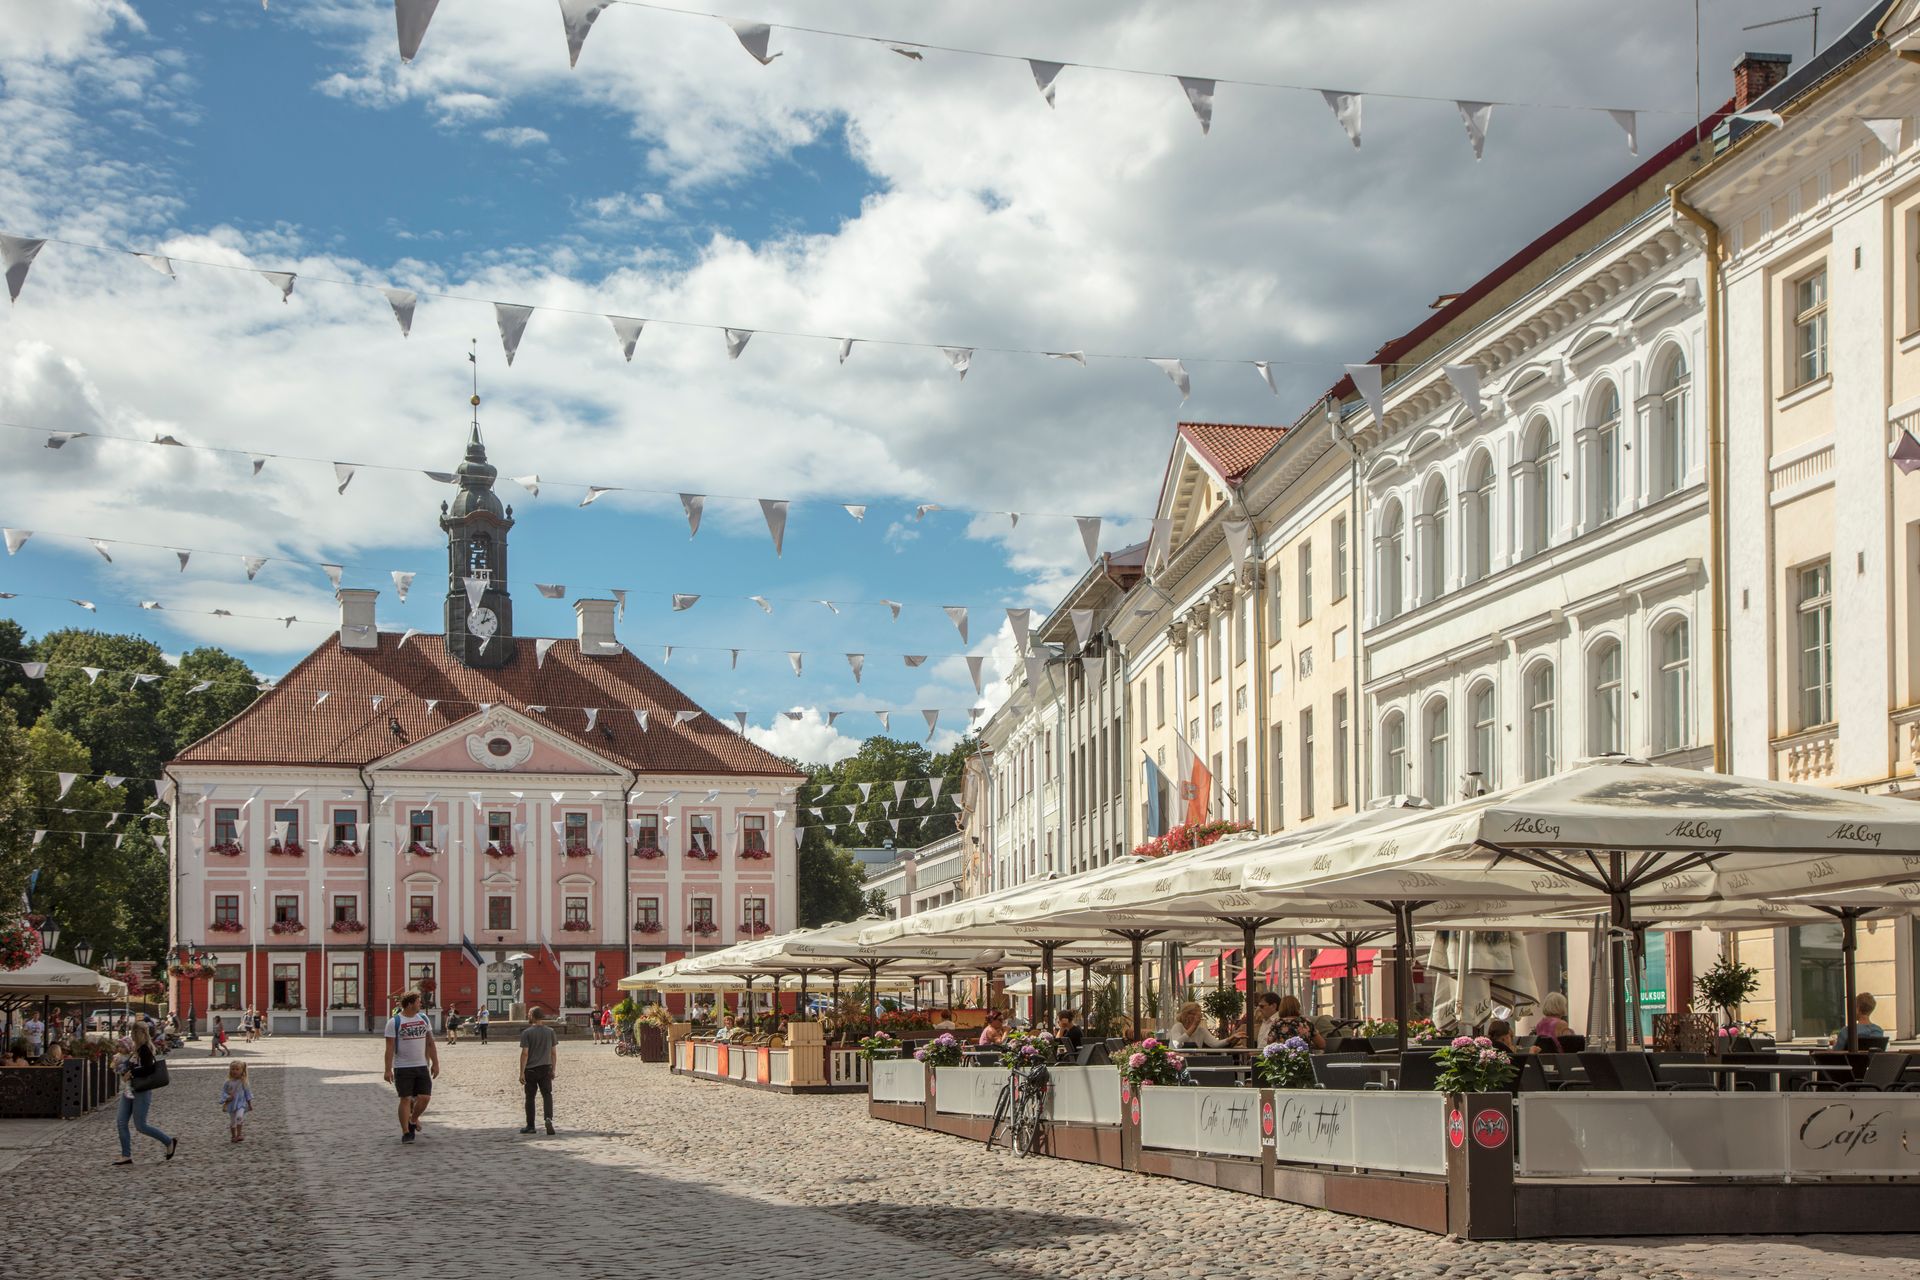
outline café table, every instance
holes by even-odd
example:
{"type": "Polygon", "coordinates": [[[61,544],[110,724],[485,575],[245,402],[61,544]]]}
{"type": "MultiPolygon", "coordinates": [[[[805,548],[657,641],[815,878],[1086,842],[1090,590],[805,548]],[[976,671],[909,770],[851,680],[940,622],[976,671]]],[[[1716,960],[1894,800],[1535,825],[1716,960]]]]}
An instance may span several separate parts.
{"type": "Polygon", "coordinates": [[[1744,1076],[1754,1078],[1754,1084],[1764,1081],[1766,1090],[1778,1092],[1791,1079],[1797,1077],[1823,1077],[1836,1083],[1849,1083],[1853,1077],[1845,1064],[1822,1065],[1809,1062],[1747,1063],[1703,1063],[1668,1063],[1659,1067],[1658,1073],[1663,1076],[1685,1073],[1703,1073],[1713,1075],[1717,1087],[1723,1090],[1731,1088],[1734,1081],[1744,1076]]]}

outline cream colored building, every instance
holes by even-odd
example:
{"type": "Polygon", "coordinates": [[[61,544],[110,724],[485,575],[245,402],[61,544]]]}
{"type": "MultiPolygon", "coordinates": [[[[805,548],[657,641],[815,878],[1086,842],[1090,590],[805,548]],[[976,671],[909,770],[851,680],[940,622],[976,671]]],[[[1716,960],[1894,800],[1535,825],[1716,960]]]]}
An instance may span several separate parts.
{"type": "MultiPolygon", "coordinates": [[[[1920,154],[1915,148],[1920,89],[1920,3],[1880,5],[1814,61],[1753,103],[1779,114],[1782,125],[1737,121],[1709,166],[1678,188],[1674,202],[1709,223],[1718,253],[1717,293],[1723,325],[1727,562],[1725,594],[1732,772],[1881,792],[1920,789],[1920,477],[1906,477],[1889,461],[1889,445],[1920,425],[1920,154]]],[[[1787,1032],[1824,1033],[1843,1023],[1838,925],[1818,924],[1741,936],[1739,957],[1762,970],[1764,989],[1746,1011],[1787,1032]]],[[[1879,995],[1878,1023],[1903,1035],[1914,1034],[1917,961],[1912,920],[1863,927],[1858,963],[1860,989],[1879,995]]]]}

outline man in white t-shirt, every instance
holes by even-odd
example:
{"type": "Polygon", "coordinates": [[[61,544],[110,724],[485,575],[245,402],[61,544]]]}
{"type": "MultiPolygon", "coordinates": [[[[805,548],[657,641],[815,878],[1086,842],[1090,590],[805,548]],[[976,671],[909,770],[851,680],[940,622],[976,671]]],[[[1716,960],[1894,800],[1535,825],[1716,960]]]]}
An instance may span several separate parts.
{"type": "Polygon", "coordinates": [[[413,1143],[419,1128],[418,1121],[430,1102],[433,1079],[437,1077],[440,1066],[430,1020],[421,1013],[421,994],[416,991],[409,991],[401,997],[400,1009],[385,1026],[385,1079],[394,1084],[398,1098],[398,1118],[404,1143],[413,1143]]]}

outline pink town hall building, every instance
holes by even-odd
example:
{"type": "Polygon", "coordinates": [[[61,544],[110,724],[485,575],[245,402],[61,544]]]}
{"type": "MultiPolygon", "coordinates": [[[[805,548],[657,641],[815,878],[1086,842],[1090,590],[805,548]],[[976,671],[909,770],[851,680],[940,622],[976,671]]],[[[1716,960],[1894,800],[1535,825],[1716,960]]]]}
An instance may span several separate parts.
{"type": "Polygon", "coordinates": [[[533,639],[514,635],[506,556],[512,513],[492,491],[496,476],[476,430],[457,474],[458,494],[440,516],[450,555],[443,635],[400,636],[377,629],[374,590],[340,590],[341,627],[242,714],[185,750],[165,770],[173,788],[172,952],[211,953],[212,974],[174,982],[174,1009],[232,1018],[251,1005],[278,1031],[348,1033],[375,1029],[400,990],[425,990],[438,1022],[449,1007],[468,1017],[482,1004],[503,1017],[519,1002],[577,1016],[618,999],[617,978],[645,966],[795,925],[794,769],[703,711],[615,639],[615,601],[577,599],[574,639],[533,639]]]}

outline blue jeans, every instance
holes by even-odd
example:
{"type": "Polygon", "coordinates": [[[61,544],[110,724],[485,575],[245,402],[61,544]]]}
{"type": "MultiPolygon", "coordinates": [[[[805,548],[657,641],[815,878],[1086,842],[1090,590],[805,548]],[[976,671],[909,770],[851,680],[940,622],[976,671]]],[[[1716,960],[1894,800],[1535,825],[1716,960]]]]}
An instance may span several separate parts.
{"type": "Polygon", "coordinates": [[[172,1136],[148,1123],[148,1117],[153,1094],[149,1092],[120,1097],[116,1121],[121,1151],[123,1158],[131,1158],[130,1120],[131,1127],[165,1145],[171,1145],[174,1140],[172,1136]]]}

